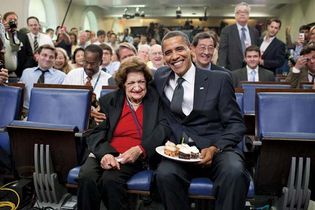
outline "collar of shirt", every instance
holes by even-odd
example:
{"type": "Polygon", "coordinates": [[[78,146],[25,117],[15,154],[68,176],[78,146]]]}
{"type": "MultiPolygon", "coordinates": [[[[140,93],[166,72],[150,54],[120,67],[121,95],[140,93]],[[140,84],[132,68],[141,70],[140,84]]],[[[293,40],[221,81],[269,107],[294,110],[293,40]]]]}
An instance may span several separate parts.
{"type": "MultiPolygon", "coordinates": [[[[186,81],[191,84],[194,85],[195,77],[196,68],[192,62],[191,65],[190,69],[181,77],[185,79],[185,81],[186,81]]],[[[179,77],[176,73],[175,75],[175,81],[176,83],[174,84],[177,84],[177,80],[179,77]]]]}
{"type": "MultiPolygon", "coordinates": [[[[43,70],[40,66],[36,66],[38,67],[34,68],[34,72],[37,71],[42,71],[43,70]]],[[[45,70],[48,70],[48,72],[46,72],[52,74],[55,69],[54,70],[51,66],[51,68],[45,70]]]]}
{"type": "Polygon", "coordinates": [[[267,40],[267,36],[264,36],[263,41],[269,43],[270,43],[274,40],[275,36],[270,38],[267,40]]]}
{"type": "Polygon", "coordinates": [[[252,71],[253,69],[256,73],[257,76],[258,73],[258,64],[255,69],[250,68],[247,64],[246,66],[247,72],[249,75],[252,71]]]}
{"type": "Polygon", "coordinates": [[[238,31],[239,31],[240,34],[241,32],[241,28],[243,28],[243,27],[247,30],[244,32],[249,32],[248,25],[247,24],[244,26],[243,26],[238,23],[236,23],[238,31]]]}
{"type": "Polygon", "coordinates": [[[315,76],[315,73],[312,73],[312,72],[308,70],[308,78],[309,82],[312,82],[313,76],[315,76]]]}

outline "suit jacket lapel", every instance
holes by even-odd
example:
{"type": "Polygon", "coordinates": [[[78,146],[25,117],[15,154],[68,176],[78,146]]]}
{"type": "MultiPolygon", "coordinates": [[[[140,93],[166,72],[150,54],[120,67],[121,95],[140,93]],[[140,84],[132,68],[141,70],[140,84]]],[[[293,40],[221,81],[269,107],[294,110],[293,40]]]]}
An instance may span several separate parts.
{"type": "Polygon", "coordinates": [[[235,42],[237,39],[238,41],[237,40],[239,50],[242,56],[242,53],[243,55],[241,42],[238,29],[236,24],[235,24],[232,31],[233,35],[231,36],[236,38],[235,42]]]}
{"type": "Polygon", "coordinates": [[[248,81],[247,71],[246,67],[242,69],[241,68],[240,77],[240,81],[248,81]]]}
{"type": "Polygon", "coordinates": [[[194,99],[193,110],[191,113],[195,112],[194,111],[194,109],[202,109],[203,106],[205,102],[206,97],[208,90],[208,77],[205,71],[198,68],[196,68],[195,82],[194,93],[194,99]]]}
{"type": "Polygon", "coordinates": [[[170,105],[170,101],[167,98],[164,93],[164,89],[167,84],[167,83],[172,75],[172,71],[170,68],[169,71],[163,75],[161,77],[160,83],[162,84],[157,84],[157,88],[156,88],[159,93],[159,95],[164,96],[162,97],[161,97],[164,102],[168,105],[170,105]]]}
{"type": "Polygon", "coordinates": [[[156,119],[152,119],[151,117],[147,117],[150,116],[152,112],[156,112],[159,108],[157,107],[159,106],[158,103],[154,103],[154,98],[153,100],[152,95],[148,92],[143,101],[143,122],[143,132],[142,139],[145,137],[150,135],[155,125],[155,120],[158,120],[156,119]]]}
{"type": "MultiPolygon", "coordinates": [[[[109,117],[109,121],[111,126],[109,127],[114,128],[115,128],[117,124],[121,114],[123,105],[124,105],[124,99],[125,99],[123,90],[119,90],[117,93],[117,97],[115,101],[114,100],[112,101],[110,109],[114,109],[110,111],[111,115],[109,117]]],[[[110,132],[112,134],[113,132],[114,131],[110,132]]]]}
{"type": "Polygon", "coordinates": [[[275,46],[276,48],[276,44],[277,40],[276,39],[278,38],[274,38],[270,44],[268,46],[264,52],[262,56],[264,58],[267,54],[268,56],[268,53],[272,52],[274,48],[275,46]]]}

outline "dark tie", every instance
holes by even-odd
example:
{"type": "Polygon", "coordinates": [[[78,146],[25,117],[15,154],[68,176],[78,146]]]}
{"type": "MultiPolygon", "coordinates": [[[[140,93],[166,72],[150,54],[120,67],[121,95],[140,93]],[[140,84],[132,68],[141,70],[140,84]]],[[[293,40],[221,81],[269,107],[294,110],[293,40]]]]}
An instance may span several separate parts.
{"type": "Polygon", "coordinates": [[[172,112],[179,114],[183,114],[182,109],[182,105],[184,93],[184,89],[182,85],[182,84],[184,81],[184,79],[180,77],[177,80],[177,85],[174,91],[170,107],[172,112]]]}
{"type": "Polygon", "coordinates": [[[245,34],[246,29],[247,28],[243,27],[241,29],[241,40],[242,50],[243,54],[244,54],[246,47],[245,43],[246,39],[246,32],[245,34]]]}
{"type": "Polygon", "coordinates": [[[39,37],[35,36],[34,37],[34,43],[33,41],[34,47],[34,51],[35,53],[38,48],[39,47],[37,38],[39,37]]]}
{"type": "Polygon", "coordinates": [[[91,82],[92,78],[88,76],[86,77],[86,81],[85,85],[88,86],[92,86],[91,82]]]}
{"type": "Polygon", "coordinates": [[[106,67],[102,67],[101,70],[108,73],[107,70],[107,68],[106,67]]]}
{"type": "Polygon", "coordinates": [[[312,77],[311,82],[314,83],[315,79],[315,74],[310,73],[308,74],[312,77]]]}
{"type": "Polygon", "coordinates": [[[50,71],[48,70],[39,70],[41,71],[41,75],[39,77],[37,81],[37,83],[43,83],[41,84],[45,83],[45,76],[44,76],[46,72],[50,71]]]}

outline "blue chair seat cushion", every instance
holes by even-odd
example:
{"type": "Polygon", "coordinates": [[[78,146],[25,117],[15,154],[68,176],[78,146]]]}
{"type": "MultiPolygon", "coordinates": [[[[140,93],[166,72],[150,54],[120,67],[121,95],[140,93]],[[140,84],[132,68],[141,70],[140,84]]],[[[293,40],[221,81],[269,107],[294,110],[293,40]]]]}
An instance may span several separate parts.
{"type": "Polygon", "coordinates": [[[79,130],[77,126],[71,125],[58,124],[44,123],[40,122],[24,121],[15,120],[10,123],[10,126],[16,126],[29,128],[42,129],[62,130],[70,130],[76,132],[80,131],[79,130]]]}
{"type": "MultiPolygon", "coordinates": [[[[189,189],[189,193],[190,195],[199,196],[215,196],[215,193],[213,189],[213,182],[208,178],[195,178],[191,180],[191,183],[189,189]]],[[[251,181],[249,187],[247,195],[247,198],[250,199],[254,197],[254,185],[253,181],[251,181]]]]}
{"type": "Polygon", "coordinates": [[[151,170],[145,170],[137,173],[130,178],[127,183],[127,189],[130,190],[148,191],[150,191],[151,184],[153,175],[153,171],[151,170]]]}
{"type": "Polygon", "coordinates": [[[67,179],[67,183],[70,184],[77,185],[78,183],[78,179],[80,168],[80,166],[76,166],[78,167],[73,168],[69,171],[67,179]]]}

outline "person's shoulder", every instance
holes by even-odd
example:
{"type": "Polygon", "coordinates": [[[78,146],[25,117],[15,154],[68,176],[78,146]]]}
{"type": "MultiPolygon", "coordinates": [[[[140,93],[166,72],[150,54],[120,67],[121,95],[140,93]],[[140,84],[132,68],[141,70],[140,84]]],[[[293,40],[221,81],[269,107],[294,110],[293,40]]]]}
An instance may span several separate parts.
{"type": "Polygon", "coordinates": [[[112,75],[108,73],[101,70],[100,71],[100,75],[102,78],[109,79],[111,76],[112,78],[112,75]]]}
{"type": "Polygon", "coordinates": [[[54,75],[61,76],[65,77],[66,75],[63,71],[53,68],[52,67],[52,71],[54,75]]]}
{"type": "Polygon", "coordinates": [[[267,74],[272,74],[273,75],[274,74],[271,70],[260,67],[259,66],[259,71],[262,71],[266,73],[267,74]]]}
{"type": "Polygon", "coordinates": [[[162,66],[164,67],[159,67],[161,68],[157,69],[154,75],[154,81],[156,81],[161,80],[164,76],[169,75],[169,72],[172,71],[171,68],[167,66],[162,66]]]}

